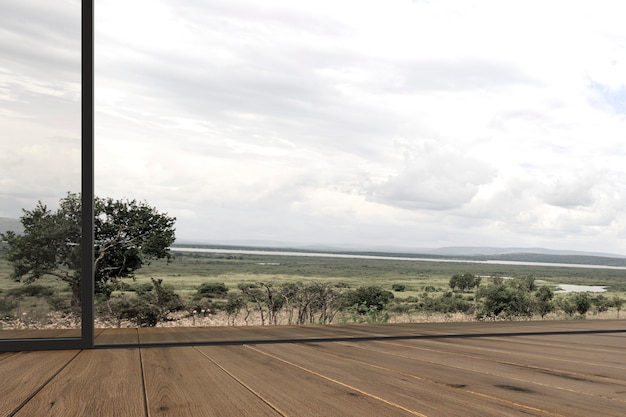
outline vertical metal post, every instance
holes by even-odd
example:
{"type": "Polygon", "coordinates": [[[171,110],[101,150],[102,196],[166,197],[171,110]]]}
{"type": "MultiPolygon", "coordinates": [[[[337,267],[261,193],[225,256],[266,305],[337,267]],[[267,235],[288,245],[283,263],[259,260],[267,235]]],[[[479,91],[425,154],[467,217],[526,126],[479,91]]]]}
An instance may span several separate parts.
{"type": "Polygon", "coordinates": [[[81,168],[82,176],[81,187],[82,205],[81,278],[81,308],[82,320],[81,343],[84,348],[92,348],[94,344],[94,241],[94,15],[93,0],[82,0],[81,21],[81,113],[82,117],[81,132],[81,168]]]}

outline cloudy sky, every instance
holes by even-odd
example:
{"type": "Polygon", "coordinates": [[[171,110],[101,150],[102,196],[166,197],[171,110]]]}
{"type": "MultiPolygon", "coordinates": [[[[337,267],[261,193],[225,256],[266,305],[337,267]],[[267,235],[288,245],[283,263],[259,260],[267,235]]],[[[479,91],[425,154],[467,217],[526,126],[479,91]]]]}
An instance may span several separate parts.
{"type": "MultiPolygon", "coordinates": [[[[347,1],[239,0],[96,0],[96,194],[142,200],[176,217],[178,239],[220,242],[245,240],[422,248],[446,246],[525,246],[608,252],[626,254],[626,27],[622,18],[626,10],[621,0],[585,2],[560,1],[372,0],[347,1]]],[[[76,1],[3,0],[0,10],[0,153],[1,217],[19,217],[21,207],[32,207],[39,198],[53,205],[67,190],[79,190],[79,6],[76,1]]]]}

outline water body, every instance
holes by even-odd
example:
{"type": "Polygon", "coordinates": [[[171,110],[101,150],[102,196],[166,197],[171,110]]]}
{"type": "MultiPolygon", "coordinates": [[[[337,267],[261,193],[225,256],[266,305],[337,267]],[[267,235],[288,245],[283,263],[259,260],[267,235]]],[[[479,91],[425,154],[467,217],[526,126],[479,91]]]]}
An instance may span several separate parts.
{"type": "Polygon", "coordinates": [[[558,284],[556,292],[563,292],[567,293],[574,292],[606,292],[606,286],[594,286],[584,285],[562,284],[558,284]]]}
{"type": "Polygon", "coordinates": [[[494,260],[467,260],[436,258],[421,258],[394,256],[348,254],[332,253],[277,251],[259,250],[237,249],[202,248],[182,247],[172,247],[171,250],[175,252],[190,252],[209,253],[232,254],[243,254],[258,255],[318,257],[340,258],[361,259],[397,260],[410,261],[438,262],[457,263],[497,264],[508,265],[546,266],[579,268],[604,269],[626,270],[626,267],[584,264],[555,263],[494,260]]]}

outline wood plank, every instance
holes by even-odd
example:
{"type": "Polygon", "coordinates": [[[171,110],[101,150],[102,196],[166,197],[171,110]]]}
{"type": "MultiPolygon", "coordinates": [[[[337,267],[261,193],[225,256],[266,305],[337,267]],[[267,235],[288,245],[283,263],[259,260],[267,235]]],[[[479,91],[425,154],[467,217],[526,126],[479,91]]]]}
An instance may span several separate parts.
{"type": "Polygon", "coordinates": [[[81,335],[81,329],[21,329],[17,330],[0,330],[0,339],[41,339],[65,337],[79,338],[81,335]]]}
{"type": "Polygon", "coordinates": [[[364,359],[358,349],[351,348],[341,342],[333,342],[310,345],[296,344],[251,346],[250,348],[266,353],[272,357],[284,360],[286,364],[292,364],[315,372],[359,389],[374,396],[433,417],[463,416],[486,417],[517,416],[521,414],[542,416],[542,411],[535,408],[519,406],[511,402],[487,396],[479,396],[471,392],[459,389],[461,380],[468,376],[451,373],[446,378],[436,381],[429,377],[428,370],[424,369],[420,374],[411,374],[400,369],[389,368],[383,354],[374,355],[370,358],[364,359]],[[337,355],[333,353],[339,346],[343,348],[338,350],[344,355],[337,355]]]}
{"type": "Polygon", "coordinates": [[[149,328],[137,328],[140,343],[176,343],[185,342],[185,340],[178,334],[173,331],[172,328],[162,327],[153,327],[149,328]]]}
{"type": "Polygon", "coordinates": [[[6,360],[0,361],[0,372],[3,382],[0,386],[0,416],[8,416],[39,389],[76,355],[79,351],[38,351],[36,352],[24,352],[8,355],[6,360]]]}
{"type": "Polygon", "coordinates": [[[245,331],[240,331],[238,327],[215,326],[217,327],[194,327],[190,328],[180,327],[175,327],[167,328],[171,334],[167,337],[172,338],[176,337],[176,338],[187,343],[205,343],[227,341],[235,341],[240,340],[241,337],[247,337],[249,333],[245,331]]]}
{"type": "Polygon", "coordinates": [[[243,346],[204,346],[197,348],[218,364],[235,378],[241,381],[250,389],[270,403],[284,415],[301,417],[336,416],[350,417],[377,416],[393,417],[398,416],[424,416],[416,410],[409,410],[351,387],[289,365],[243,346]]]}
{"type": "MultiPolygon", "coordinates": [[[[626,400],[623,381],[609,381],[601,379],[582,378],[552,369],[540,370],[498,363],[487,358],[464,357],[458,354],[448,355],[444,349],[429,351],[420,350],[418,345],[423,341],[411,341],[411,346],[405,346],[408,342],[397,344],[393,342],[381,342],[320,344],[311,348],[341,356],[346,361],[357,360],[369,365],[377,366],[419,378],[427,378],[441,386],[450,385],[459,387],[459,391],[470,391],[486,398],[495,398],[562,415],[575,416],[601,415],[606,416],[622,416],[626,400]]],[[[468,408],[473,406],[474,402],[468,400],[468,408]]]]}
{"type": "Polygon", "coordinates": [[[146,348],[142,350],[148,408],[150,416],[195,417],[246,417],[279,416],[281,415],[235,380],[193,347],[178,347],[176,348],[146,348]]]}
{"type": "MultiPolygon", "coordinates": [[[[487,339],[464,340],[460,344],[458,340],[446,340],[393,341],[381,341],[381,349],[389,353],[404,352],[408,349],[414,350],[419,357],[423,358],[430,353],[441,356],[445,355],[449,358],[453,355],[469,363],[485,360],[491,362],[515,363],[520,366],[530,367],[557,368],[564,372],[581,372],[586,368],[591,375],[601,375],[609,378],[622,379],[626,372],[626,364],[623,357],[618,361],[609,361],[594,357],[593,352],[585,354],[580,353],[573,355],[569,355],[566,349],[560,350],[562,344],[546,343],[542,349],[536,348],[524,351],[516,350],[508,351],[506,343],[502,348],[497,342],[487,339]]],[[[579,339],[580,335],[571,336],[579,339]]]]}
{"type": "Polygon", "coordinates": [[[139,352],[138,349],[84,350],[48,384],[40,391],[17,413],[15,417],[42,417],[49,416],[78,417],[95,416],[118,417],[146,417],[139,352]]]}
{"type": "Polygon", "coordinates": [[[99,329],[98,335],[95,338],[95,346],[106,345],[111,345],[122,344],[126,345],[139,343],[138,328],[109,328],[107,329],[99,329]]]}

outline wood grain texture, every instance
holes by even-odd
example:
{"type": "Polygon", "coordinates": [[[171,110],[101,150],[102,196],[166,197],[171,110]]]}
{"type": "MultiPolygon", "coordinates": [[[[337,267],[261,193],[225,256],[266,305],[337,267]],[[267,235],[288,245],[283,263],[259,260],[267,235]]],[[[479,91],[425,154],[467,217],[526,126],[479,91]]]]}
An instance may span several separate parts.
{"type": "Polygon", "coordinates": [[[76,355],[79,351],[55,351],[53,352],[21,352],[13,354],[8,354],[5,360],[0,361],[0,416],[8,416],[39,389],[76,355]]]}
{"type": "Polygon", "coordinates": [[[104,345],[112,345],[121,344],[125,345],[134,344],[138,344],[139,340],[138,332],[138,328],[116,328],[112,329],[96,329],[95,346],[104,345]]]}
{"type": "Polygon", "coordinates": [[[125,417],[196,416],[408,416],[514,416],[523,415],[583,417],[592,416],[623,417],[626,406],[626,320],[542,322],[393,324],[317,326],[125,329],[107,329],[98,334],[98,339],[116,343],[136,343],[140,336],[144,342],[185,342],[240,341],[234,345],[98,349],[86,351],[67,351],[0,353],[0,416],[7,416],[17,409],[19,417],[60,416],[121,416],[125,417]],[[304,339],[309,342],[284,343],[288,340],[304,339]],[[332,341],[310,341],[310,339],[336,338],[332,341]]]}
{"type": "Polygon", "coordinates": [[[29,401],[15,416],[20,417],[44,417],[48,416],[67,417],[103,416],[110,417],[146,417],[139,352],[139,349],[123,349],[107,350],[84,350],[48,384],[29,401]]]}
{"type": "Polygon", "coordinates": [[[155,417],[219,417],[246,417],[280,416],[281,415],[221,369],[193,347],[181,347],[176,349],[166,348],[150,348],[142,350],[149,415],[155,417]]]}
{"type": "Polygon", "coordinates": [[[262,354],[244,346],[230,346],[228,347],[199,347],[198,349],[209,357],[236,378],[242,381],[253,391],[280,410],[284,415],[304,417],[313,416],[344,416],[348,417],[379,416],[424,416],[413,410],[407,410],[379,399],[346,385],[329,380],[262,354]]]}

